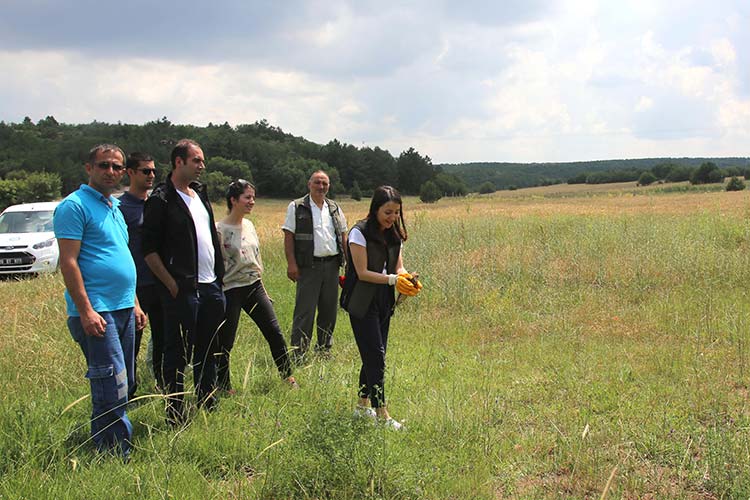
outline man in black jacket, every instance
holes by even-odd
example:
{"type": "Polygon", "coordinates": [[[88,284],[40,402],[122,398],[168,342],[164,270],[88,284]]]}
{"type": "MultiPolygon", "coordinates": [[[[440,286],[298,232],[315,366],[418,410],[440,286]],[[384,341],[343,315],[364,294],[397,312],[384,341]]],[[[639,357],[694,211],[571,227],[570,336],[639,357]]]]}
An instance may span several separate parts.
{"type": "Polygon", "coordinates": [[[205,167],[203,151],[196,141],[184,139],[177,143],[171,154],[172,172],[153,191],[144,207],[143,236],[143,252],[145,261],[160,283],[165,317],[163,375],[164,390],[167,395],[167,420],[174,425],[185,421],[183,402],[184,370],[187,363],[192,360],[196,394],[199,404],[211,409],[215,403],[216,372],[214,356],[217,330],[223,318],[225,303],[222,291],[223,263],[212,211],[204,186],[197,182],[205,167]]]}

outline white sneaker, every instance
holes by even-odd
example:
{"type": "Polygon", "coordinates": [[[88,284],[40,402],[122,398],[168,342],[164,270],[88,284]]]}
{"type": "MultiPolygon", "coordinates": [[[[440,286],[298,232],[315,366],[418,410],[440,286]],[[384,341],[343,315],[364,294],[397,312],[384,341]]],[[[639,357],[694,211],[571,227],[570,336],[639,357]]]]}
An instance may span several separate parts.
{"type": "Polygon", "coordinates": [[[376,419],[376,413],[374,409],[370,407],[365,407],[358,404],[353,413],[354,418],[363,418],[376,419]]]}
{"type": "Polygon", "coordinates": [[[401,423],[392,418],[389,418],[383,422],[384,427],[395,431],[405,431],[406,427],[401,423]]]}

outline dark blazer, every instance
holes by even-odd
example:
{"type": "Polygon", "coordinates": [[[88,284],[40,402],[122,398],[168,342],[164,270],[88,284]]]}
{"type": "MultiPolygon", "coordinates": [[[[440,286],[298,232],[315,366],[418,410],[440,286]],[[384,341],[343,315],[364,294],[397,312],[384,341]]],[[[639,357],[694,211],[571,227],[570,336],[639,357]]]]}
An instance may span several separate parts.
{"type": "MultiPolygon", "coordinates": [[[[166,268],[176,281],[181,290],[197,289],[198,261],[197,240],[194,223],[188,207],[178,193],[172,182],[170,172],[165,181],[156,186],[145,203],[142,230],[142,248],[144,256],[154,252],[158,253],[166,268]]],[[[214,217],[205,186],[194,181],[190,186],[197,194],[209,214],[210,227],[215,259],[214,270],[220,285],[224,275],[224,266],[219,241],[215,227],[214,217]]]]}

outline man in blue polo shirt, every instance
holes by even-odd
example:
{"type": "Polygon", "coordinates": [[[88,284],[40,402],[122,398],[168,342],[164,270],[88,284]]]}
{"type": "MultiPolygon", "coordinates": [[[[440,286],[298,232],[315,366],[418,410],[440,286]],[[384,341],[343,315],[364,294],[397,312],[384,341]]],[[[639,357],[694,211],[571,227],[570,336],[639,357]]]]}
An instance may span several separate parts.
{"type": "Polygon", "coordinates": [[[132,425],[126,414],[128,387],[134,383],[134,331],[145,324],[146,319],[135,298],[136,270],[128,248],[127,228],[116,199],[110,196],[118,185],[124,172],[124,153],[116,145],[102,144],[91,149],[85,168],[90,180],[63,200],[54,212],[54,229],[60,251],[60,268],[65,282],[68,319],[68,327],[74,340],[80,345],[87,363],[86,377],[90,382],[92,405],[91,436],[99,450],[118,449],[126,459],[131,449],[132,425]]]}

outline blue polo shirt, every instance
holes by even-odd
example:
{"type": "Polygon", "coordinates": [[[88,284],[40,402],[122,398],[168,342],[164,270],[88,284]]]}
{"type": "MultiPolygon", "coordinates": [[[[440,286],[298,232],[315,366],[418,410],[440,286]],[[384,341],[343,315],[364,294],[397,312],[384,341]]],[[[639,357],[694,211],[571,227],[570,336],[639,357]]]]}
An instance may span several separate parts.
{"type": "MultiPolygon", "coordinates": [[[[78,261],[87,295],[94,310],[98,312],[111,311],[134,307],[136,280],[136,269],[128,247],[128,231],[122,213],[118,208],[119,201],[111,196],[107,198],[88,185],[81,185],[80,189],[67,196],[56,208],[53,218],[55,237],[82,241],[78,261]]],[[[65,295],[68,316],[81,316],[66,289],[65,295]]]]}

